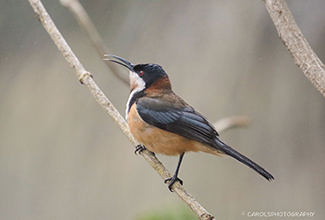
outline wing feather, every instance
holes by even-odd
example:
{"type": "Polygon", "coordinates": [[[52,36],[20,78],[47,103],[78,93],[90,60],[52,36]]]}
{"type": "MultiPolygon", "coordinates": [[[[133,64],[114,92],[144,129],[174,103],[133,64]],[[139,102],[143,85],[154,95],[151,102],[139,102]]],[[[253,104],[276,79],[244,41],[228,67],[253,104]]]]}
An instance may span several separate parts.
{"type": "Polygon", "coordinates": [[[215,139],[218,134],[215,130],[213,126],[208,122],[206,118],[192,108],[186,105],[171,106],[162,100],[144,97],[138,100],[137,105],[137,109],[140,116],[147,124],[153,125],[159,128],[182,136],[199,142],[208,145],[215,145],[215,139]]]}

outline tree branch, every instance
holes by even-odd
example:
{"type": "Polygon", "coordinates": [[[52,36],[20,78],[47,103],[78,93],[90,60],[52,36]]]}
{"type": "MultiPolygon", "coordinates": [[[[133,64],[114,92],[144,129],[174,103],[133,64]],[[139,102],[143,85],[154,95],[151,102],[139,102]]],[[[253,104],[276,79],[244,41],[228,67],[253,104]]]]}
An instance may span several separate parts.
{"type": "Polygon", "coordinates": [[[236,128],[234,127],[239,127],[248,126],[250,122],[249,118],[245,116],[233,116],[231,117],[223,118],[217,121],[214,125],[215,128],[218,133],[221,133],[229,129],[236,128]]]}
{"type": "MultiPolygon", "coordinates": [[[[42,24],[51,37],[54,42],[72,68],[74,68],[81,83],[87,86],[90,91],[94,97],[97,101],[112,118],[134,146],[139,145],[130,132],[129,128],[126,122],[123,118],[93,80],[90,73],[84,69],[84,68],[70,48],[65,40],[58,30],[50,17],[44,7],[40,0],[29,0],[30,3],[42,24]]],[[[176,194],[197,214],[200,219],[210,220],[215,219],[207,210],[202,207],[178,182],[173,185],[173,189],[176,194]]],[[[157,158],[148,151],[145,150],[140,153],[145,159],[157,172],[163,179],[170,178],[171,176],[167,169],[163,165],[157,158]]]]}
{"type": "MultiPolygon", "coordinates": [[[[111,54],[105,44],[97,30],[89,17],[87,13],[78,0],[60,0],[61,4],[69,9],[78,21],[79,23],[84,29],[91,39],[100,57],[103,58],[105,54],[111,54]]],[[[110,62],[105,62],[105,63],[112,73],[123,82],[125,83],[123,84],[130,85],[126,76],[121,74],[116,67],[116,65],[114,65],[110,62]]]]}
{"type": "Polygon", "coordinates": [[[280,37],[290,52],[294,59],[297,66],[302,70],[305,75],[322,95],[325,97],[325,70],[324,65],[312,49],[303,35],[296,23],[285,1],[286,0],[263,0],[268,11],[274,23],[280,37]]]}

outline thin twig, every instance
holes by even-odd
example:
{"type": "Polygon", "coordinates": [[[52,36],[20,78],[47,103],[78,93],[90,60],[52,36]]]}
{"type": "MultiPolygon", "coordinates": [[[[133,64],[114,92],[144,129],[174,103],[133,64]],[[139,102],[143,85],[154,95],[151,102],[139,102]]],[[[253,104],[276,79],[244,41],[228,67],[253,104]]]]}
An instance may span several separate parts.
{"type": "MultiPolygon", "coordinates": [[[[103,58],[105,54],[111,54],[101,37],[93,23],[85,10],[78,0],[60,0],[61,4],[66,7],[72,12],[79,23],[85,30],[91,39],[100,57],[103,58]]],[[[121,74],[118,70],[114,64],[113,66],[111,62],[105,62],[105,63],[113,74],[121,80],[124,84],[129,85],[128,78],[124,75],[121,74]]]]}
{"type": "Polygon", "coordinates": [[[296,23],[285,1],[286,0],[263,0],[268,11],[274,23],[280,37],[290,52],[299,68],[302,70],[305,75],[322,95],[325,97],[325,70],[324,65],[312,49],[303,35],[296,23]]]}
{"type": "Polygon", "coordinates": [[[215,127],[219,134],[229,129],[231,129],[237,127],[241,127],[248,126],[250,122],[249,118],[245,116],[231,116],[233,117],[223,118],[219,120],[215,123],[214,124],[215,127]]]}
{"type": "MultiPolygon", "coordinates": [[[[134,146],[139,145],[130,132],[129,128],[126,122],[123,118],[104,94],[97,85],[92,78],[90,73],[84,69],[84,68],[70,48],[48,14],[40,0],[29,0],[30,3],[42,24],[51,37],[70,65],[74,68],[81,83],[87,86],[90,91],[96,100],[113,119],[134,146]]],[[[173,189],[176,194],[197,214],[200,219],[210,220],[215,219],[206,209],[202,206],[178,183],[173,185],[173,189]]],[[[142,151],[141,155],[145,158],[145,159],[157,172],[163,179],[170,178],[171,176],[167,169],[163,165],[154,155],[148,151],[142,151]]]]}

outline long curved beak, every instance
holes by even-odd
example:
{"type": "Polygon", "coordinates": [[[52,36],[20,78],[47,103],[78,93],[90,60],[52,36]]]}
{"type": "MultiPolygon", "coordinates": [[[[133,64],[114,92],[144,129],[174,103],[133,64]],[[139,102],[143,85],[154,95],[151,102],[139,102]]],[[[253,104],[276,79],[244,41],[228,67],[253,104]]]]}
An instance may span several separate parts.
{"type": "Polygon", "coordinates": [[[123,66],[127,68],[131,71],[133,72],[134,71],[133,68],[135,65],[131,63],[125,59],[114,55],[106,55],[105,53],[105,58],[103,59],[109,61],[114,62],[123,66]]]}

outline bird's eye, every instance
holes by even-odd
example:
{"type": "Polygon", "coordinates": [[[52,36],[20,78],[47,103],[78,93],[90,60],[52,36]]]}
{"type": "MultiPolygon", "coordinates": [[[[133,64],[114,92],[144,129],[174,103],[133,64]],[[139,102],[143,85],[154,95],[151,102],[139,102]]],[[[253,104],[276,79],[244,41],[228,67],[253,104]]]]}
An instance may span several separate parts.
{"type": "Polygon", "coordinates": [[[140,71],[139,74],[141,77],[144,73],[144,71],[140,71]]]}

